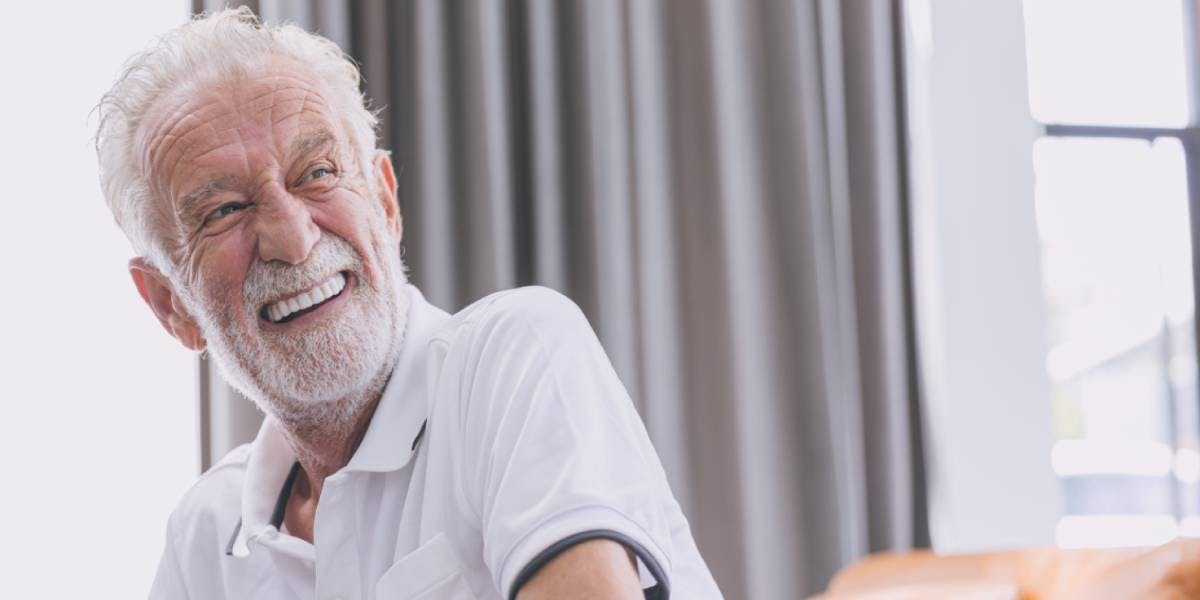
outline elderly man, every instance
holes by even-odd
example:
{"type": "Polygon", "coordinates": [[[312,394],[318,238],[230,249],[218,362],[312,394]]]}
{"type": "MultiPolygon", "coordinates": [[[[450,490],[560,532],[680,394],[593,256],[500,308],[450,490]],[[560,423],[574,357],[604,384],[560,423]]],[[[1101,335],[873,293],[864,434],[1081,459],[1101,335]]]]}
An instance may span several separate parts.
{"type": "Polygon", "coordinates": [[[583,315],[569,300],[547,289],[529,288],[494,294],[451,316],[431,306],[407,280],[399,252],[402,229],[393,168],[386,152],[375,149],[375,120],[360,95],[357,69],[332,42],[293,27],[267,27],[242,10],[222,12],[184,24],[137,57],[101,102],[97,143],[106,200],[138,255],[128,266],[138,291],[166,330],[192,351],[208,351],[225,377],[268,415],[255,441],[226,455],[184,496],[168,523],[166,546],[151,595],[156,598],[565,598],[720,597],[639,419],[583,315]]]}

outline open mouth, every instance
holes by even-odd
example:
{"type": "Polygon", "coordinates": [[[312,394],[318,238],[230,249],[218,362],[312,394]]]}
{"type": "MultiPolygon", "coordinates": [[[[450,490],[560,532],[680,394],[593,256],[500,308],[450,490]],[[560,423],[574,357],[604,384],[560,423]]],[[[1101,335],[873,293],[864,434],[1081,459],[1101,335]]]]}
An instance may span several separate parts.
{"type": "Polygon", "coordinates": [[[279,324],[287,323],[315,310],[337,297],[343,292],[347,284],[349,274],[344,271],[335,274],[308,290],[278,301],[266,304],[260,310],[260,317],[272,323],[279,324]]]}

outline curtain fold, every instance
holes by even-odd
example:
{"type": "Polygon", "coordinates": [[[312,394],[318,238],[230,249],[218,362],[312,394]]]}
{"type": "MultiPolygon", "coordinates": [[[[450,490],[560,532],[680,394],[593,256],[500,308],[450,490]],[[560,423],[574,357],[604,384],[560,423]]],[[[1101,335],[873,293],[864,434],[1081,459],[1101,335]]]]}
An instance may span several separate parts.
{"type": "Polygon", "coordinates": [[[793,598],[820,590],[837,569],[869,551],[927,545],[915,358],[912,348],[897,9],[894,0],[837,1],[630,0],[609,2],[384,0],[263,2],[253,3],[267,21],[290,20],[331,37],[362,64],[366,92],[382,116],[381,145],[391,149],[400,178],[405,257],[414,281],[435,304],[452,311],[489,292],[517,285],[542,284],[563,291],[583,307],[639,409],[715,578],[729,598],[793,598]]]}

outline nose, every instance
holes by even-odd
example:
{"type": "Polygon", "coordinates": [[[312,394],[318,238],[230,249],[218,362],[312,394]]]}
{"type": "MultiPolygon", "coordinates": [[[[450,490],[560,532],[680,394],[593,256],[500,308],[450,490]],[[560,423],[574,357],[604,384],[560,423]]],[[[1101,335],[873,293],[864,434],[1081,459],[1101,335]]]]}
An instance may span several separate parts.
{"type": "Polygon", "coordinates": [[[320,228],[313,222],[311,213],[305,202],[277,186],[271,186],[272,189],[263,189],[258,200],[259,209],[256,221],[257,239],[257,248],[260,259],[266,262],[277,260],[292,264],[300,264],[305,260],[321,236],[320,228]]]}

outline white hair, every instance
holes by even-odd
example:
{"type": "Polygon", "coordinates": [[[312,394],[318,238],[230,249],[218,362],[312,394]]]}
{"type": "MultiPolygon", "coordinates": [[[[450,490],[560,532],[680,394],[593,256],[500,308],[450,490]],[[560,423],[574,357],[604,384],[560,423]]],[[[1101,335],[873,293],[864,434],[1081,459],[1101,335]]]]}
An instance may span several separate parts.
{"type": "Polygon", "coordinates": [[[166,273],[174,267],[173,250],[163,235],[175,222],[152,203],[150,182],[136,148],[136,137],[146,114],[160,97],[182,86],[210,79],[241,75],[275,57],[291,58],[304,65],[327,86],[336,112],[343,120],[362,174],[367,177],[375,149],[377,117],[369,108],[359,88],[360,76],[357,66],[334,42],[290,24],[272,25],[261,23],[249,8],[243,7],[197,17],[167,33],[148,49],[131,57],[113,87],[103,96],[97,108],[99,120],[96,142],[103,193],[116,221],[130,241],[135,252],[166,273]]]}

